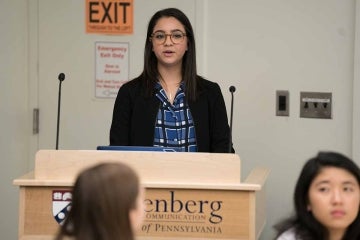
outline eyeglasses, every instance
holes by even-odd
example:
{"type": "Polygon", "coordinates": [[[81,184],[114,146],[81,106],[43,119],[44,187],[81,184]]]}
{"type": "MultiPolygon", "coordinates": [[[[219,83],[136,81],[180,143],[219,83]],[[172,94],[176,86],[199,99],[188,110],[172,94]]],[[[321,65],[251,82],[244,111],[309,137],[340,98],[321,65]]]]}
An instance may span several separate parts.
{"type": "Polygon", "coordinates": [[[180,44],[184,39],[186,35],[186,34],[179,30],[175,30],[177,31],[173,31],[171,34],[167,34],[161,31],[153,32],[155,33],[151,34],[150,40],[157,44],[163,44],[166,42],[167,38],[167,36],[169,36],[173,44],[180,44]]]}

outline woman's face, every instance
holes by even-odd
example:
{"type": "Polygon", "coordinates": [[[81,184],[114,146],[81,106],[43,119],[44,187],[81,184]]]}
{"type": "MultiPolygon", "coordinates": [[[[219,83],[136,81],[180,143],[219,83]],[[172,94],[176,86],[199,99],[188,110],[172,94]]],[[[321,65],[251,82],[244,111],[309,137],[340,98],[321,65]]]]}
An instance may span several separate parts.
{"type": "Polygon", "coordinates": [[[360,193],[359,184],[356,178],[350,173],[344,169],[333,167],[324,167],[311,183],[309,190],[308,197],[309,198],[308,209],[320,223],[328,229],[330,233],[333,231],[341,231],[345,232],[347,228],[354,220],[358,214],[360,203],[360,193]]]}
{"type": "Polygon", "coordinates": [[[153,30],[153,34],[151,39],[153,51],[157,58],[159,67],[172,67],[174,66],[181,67],[183,57],[188,48],[187,46],[188,42],[185,31],[184,26],[176,18],[172,17],[161,17],[157,22],[153,30]]]}

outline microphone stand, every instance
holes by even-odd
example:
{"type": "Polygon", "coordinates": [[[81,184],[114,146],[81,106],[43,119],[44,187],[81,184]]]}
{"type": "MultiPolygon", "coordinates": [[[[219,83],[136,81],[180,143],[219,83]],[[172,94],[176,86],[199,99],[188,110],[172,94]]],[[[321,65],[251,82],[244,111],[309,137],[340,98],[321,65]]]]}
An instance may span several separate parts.
{"type": "Polygon", "coordinates": [[[230,122],[229,139],[229,144],[228,153],[232,153],[232,130],[233,114],[233,105],[234,97],[233,93],[235,92],[236,88],[234,86],[230,86],[229,90],[231,93],[231,107],[230,118],[230,122]]]}
{"type": "Polygon", "coordinates": [[[65,78],[65,74],[64,73],[60,73],[58,77],[59,82],[58,99],[58,105],[57,120],[57,124],[56,141],[56,150],[58,150],[59,136],[59,131],[60,115],[60,110],[61,94],[61,88],[62,80],[63,82],[65,78]]]}

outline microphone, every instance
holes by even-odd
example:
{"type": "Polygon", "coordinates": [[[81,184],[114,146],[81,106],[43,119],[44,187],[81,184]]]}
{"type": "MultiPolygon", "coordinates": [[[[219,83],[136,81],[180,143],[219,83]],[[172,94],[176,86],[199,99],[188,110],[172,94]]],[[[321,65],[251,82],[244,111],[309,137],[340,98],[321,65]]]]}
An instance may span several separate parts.
{"type": "Polygon", "coordinates": [[[231,109],[230,122],[229,139],[229,144],[228,153],[232,153],[232,129],[233,113],[233,105],[234,97],[233,93],[234,93],[236,89],[235,86],[231,86],[230,85],[229,90],[231,94],[231,109]]]}
{"type": "Polygon", "coordinates": [[[58,100],[58,107],[57,120],[57,124],[56,141],[56,150],[58,150],[59,134],[59,130],[60,114],[60,110],[61,94],[61,84],[65,79],[65,75],[64,73],[60,73],[58,76],[59,83],[58,100]]]}

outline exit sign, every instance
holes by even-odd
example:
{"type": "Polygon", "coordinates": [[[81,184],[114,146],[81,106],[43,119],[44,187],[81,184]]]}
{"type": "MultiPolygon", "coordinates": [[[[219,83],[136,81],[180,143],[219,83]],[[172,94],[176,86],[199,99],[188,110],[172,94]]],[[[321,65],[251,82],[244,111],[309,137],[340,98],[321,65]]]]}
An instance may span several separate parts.
{"type": "Polygon", "coordinates": [[[132,34],[133,32],[133,0],[86,0],[86,33],[109,34],[109,35],[132,34]]]}

